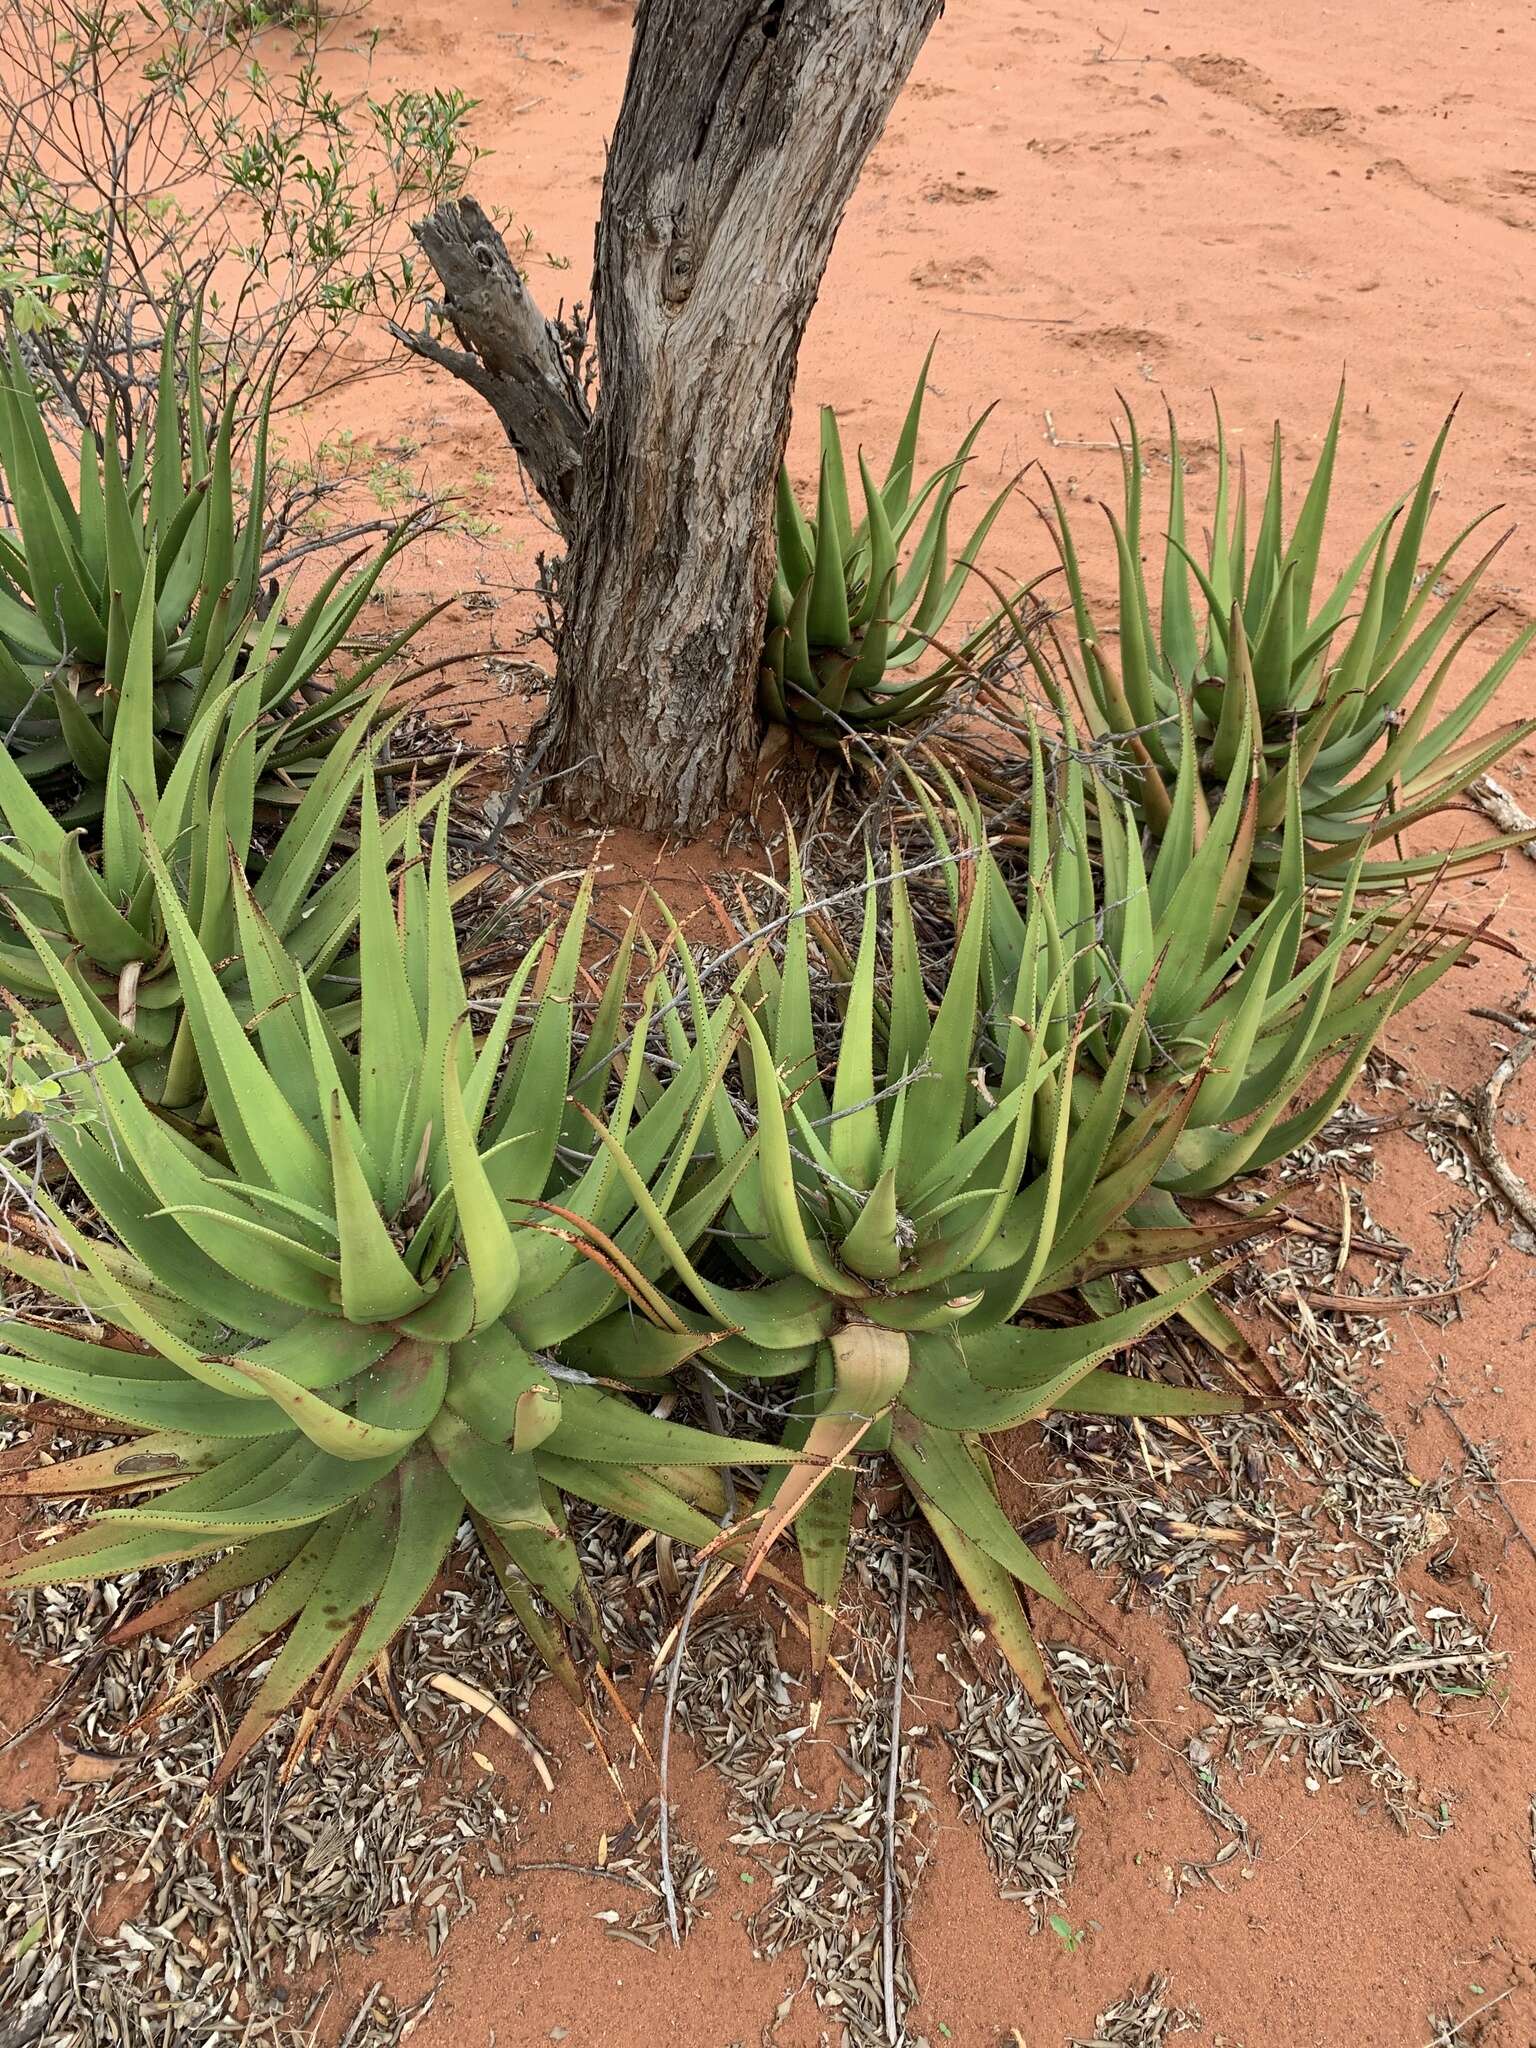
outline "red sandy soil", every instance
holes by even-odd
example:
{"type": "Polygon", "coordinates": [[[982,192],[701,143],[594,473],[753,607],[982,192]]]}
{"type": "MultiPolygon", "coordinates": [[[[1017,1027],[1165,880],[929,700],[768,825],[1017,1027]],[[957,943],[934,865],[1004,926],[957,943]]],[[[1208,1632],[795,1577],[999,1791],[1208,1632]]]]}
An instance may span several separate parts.
{"type": "MultiPolygon", "coordinates": [[[[804,350],[792,458],[804,473],[821,400],[876,452],[889,445],[924,348],[940,330],[927,446],[937,462],[992,398],[975,490],[1037,462],[1078,496],[1118,490],[1109,428],[1116,389],[1132,400],[1156,449],[1165,392],[1184,423],[1196,504],[1209,487],[1207,387],[1217,385],[1233,441],[1261,464],[1278,413],[1303,488],[1343,365],[1350,377],[1334,534],[1340,553],[1411,480],[1450,401],[1464,395],[1444,482],[1443,530],[1501,499],[1522,528],[1492,574],[1506,635],[1536,607],[1536,391],[1530,258],[1536,209],[1536,16],[1481,0],[1344,9],[1302,0],[1281,11],[1186,0],[1086,14],[1013,0],[950,0],[850,208],[804,350]]],[[[1420,2048],[1434,2012],[1461,2016],[1502,1991],[1512,1993],[1458,2038],[1519,2048],[1536,2040],[1536,1899],[1527,1805],[1536,1791],[1536,1722],[1528,1676],[1536,1643],[1536,1559],[1493,1510],[1465,1509],[1455,1568],[1492,1581],[1511,1690],[1505,1709],[1377,1714],[1377,1729],[1408,1770],[1453,1802],[1454,1827],[1438,1841],[1408,1840],[1345,1788],[1308,1795],[1295,1769],[1226,1789],[1264,1840],[1251,1879],[1171,1900],[1164,1868],[1209,1854],[1209,1833],[1164,1752],[1143,1739],[1136,1771],[1080,1805],[1080,1864],[1068,1911],[1089,1937],[1074,1955],[997,1896],[979,1841],[941,1794],[948,1761],[935,1733],[926,1752],[941,1825],[910,1923],[922,1999],[910,2031],[970,2048],[1055,2048],[1156,1970],[1226,2048],[1420,2048]]],[[[722,1871],[710,1918],[679,1956],[613,1943],[592,1916],[612,1901],[581,1878],[488,1880],[437,1964],[404,1943],[347,1966],[321,2037],[332,2042],[375,1977],[404,2002],[441,1977],[420,2048],[754,2046],[801,1974],[794,1957],[755,1964],[742,1930],[720,1786],[702,1775],[682,1793],[681,1829],[722,1871]]],[[[408,8],[374,0],[357,25],[381,31],[371,73],[379,85],[457,84],[478,96],[476,196],[532,229],[529,281],[545,305],[585,295],[604,148],[623,82],[631,12],[602,0],[418,0],[408,8]]],[[[541,533],[489,411],[445,377],[418,368],[341,393],[289,428],[294,449],[344,426],[496,525],[486,537],[435,536],[407,557],[393,604],[478,589],[503,602],[451,608],[434,632],[438,648],[516,647],[541,533]]],[[[1439,1354],[1469,1436],[1502,1439],[1505,1491],[1536,1532],[1536,1267],[1485,1220],[1467,1248],[1469,1273],[1499,1252],[1498,1270],[1447,1330],[1399,1315],[1375,1394],[1421,1472],[1462,1458],[1445,1416],[1424,1405],[1439,1354]]],[[[1466,1016],[1467,1005],[1515,1001],[1520,964],[1492,956],[1442,986],[1392,1033],[1391,1046],[1423,1082],[1472,1087],[1493,1069],[1496,1028],[1466,1016]]],[[[565,1762],[554,1801],[518,1853],[588,1861],[624,1816],[546,1691],[535,1719],[565,1762]]],[[[1420,1148],[1387,1135],[1372,1212],[1416,1247],[1415,1271],[1443,1272],[1443,1189],[1420,1148]]],[[[1178,1750],[1199,1721],[1180,1658],[1157,1623],[1132,1617],[1120,1645],[1141,1682],[1142,1723],[1178,1750]]],[[[1536,864],[1520,857],[1463,895],[1529,952],[1536,943],[1536,864]]],[[[1536,1066],[1508,1096],[1503,1141],[1515,1167],[1536,1176],[1536,1066]]],[[[1028,576],[1049,563],[1048,540],[1022,501],[993,550],[999,568],[1028,576]]],[[[806,1995],[773,2037],[792,2048],[830,2039],[806,1995]]],[[[1536,809],[1536,749],[1501,771],[1528,809],[1536,809]]],[[[920,1718],[942,1722],[937,1674],[919,1658],[920,1718]]],[[[487,1729],[484,1746],[517,1787],[527,1775],[515,1752],[487,1729]]],[[[1066,1559],[1066,1584],[1102,1611],[1107,1589],[1066,1559]]],[[[1504,711],[1536,708],[1536,665],[1528,664],[1504,711]]],[[[488,724],[524,725],[521,706],[481,699],[488,724]]],[[[335,65],[338,87],[362,75],[356,48],[335,65]]],[[[39,1756],[10,1790],[53,1776],[39,1756]]]]}

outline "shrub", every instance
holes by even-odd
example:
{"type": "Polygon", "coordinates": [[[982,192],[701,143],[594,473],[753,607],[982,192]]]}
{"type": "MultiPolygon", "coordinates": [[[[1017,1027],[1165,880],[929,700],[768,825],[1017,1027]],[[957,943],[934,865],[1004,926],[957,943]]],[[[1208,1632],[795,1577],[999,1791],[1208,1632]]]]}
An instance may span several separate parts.
{"type": "MultiPolygon", "coordinates": [[[[405,313],[418,289],[408,218],[457,192],[476,155],[464,132],[475,103],[455,88],[338,95],[323,82],[329,36],[358,34],[347,12],[328,22],[306,0],[230,5],[178,0],[129,7],[114,0],[14,0],[0,15],[0,56],[8,81],[8,119],[0,147],[0,304],[27,333],[29,350],[60,416],[102,432],[111,411],[136,423],[154,405],[153,364],[165,329],[202,303],[230,389],[307,383],[316,357],[362,317],[405,313]],[[270,64],[261,38],[274,23],[295,32],[270,64]]],[[[255,423],[248,411],[236,420],[236,436],[255,423]]]]}

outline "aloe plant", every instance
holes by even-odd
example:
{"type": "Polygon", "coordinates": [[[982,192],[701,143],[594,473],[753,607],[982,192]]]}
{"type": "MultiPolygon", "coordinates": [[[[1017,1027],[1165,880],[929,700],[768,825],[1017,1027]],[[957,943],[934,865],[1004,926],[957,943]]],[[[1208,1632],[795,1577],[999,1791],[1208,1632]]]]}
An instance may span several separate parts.
{"type": "Polygon", "coordinates": [[[394,897],[371,783],[365,782],[361,824],[360,1002],[355,1049],[332,1030],[253,895],[236,882],[235,915],[257,1011],[250,1032],[223,992],[158,848],[145,849],[209,1093],[210,1122],[196,1145],[147,1107],[111,1055],[110,1039],[61,962],[53,967],[54,994],[94,1072],[97,1114],[60,1127],[58,1150],[110,1238],[89,1236],[45,1190],[37,1198],[58,1242],[55,1254],[0,1245],[0,1264],[53,1301],[41,1316],[5,1321],[3,1376],[135,1434],[129,1444],[35,1472],[16,1483],[27,1491],[131,1497],[0,1574],[6,1586],[58,1584],[180,1560],[211,1560],[123,1631],[168,1627],[207,1603],[270,1581],[185,1675],[189,1687],[270,1644],[276,1654],[220,1765],[221,1780],[318,1673],[316,1709],[330,1715],[427,1594],[467,1511],[535,1640],[578,1691],[561,1635],[532,1594],[577,1628],[597,1628],[562,1505],[572,1495],[668,1533],[714,1532],[696,1482],[724,1464],[768,1465],[794,1455],[658,1420],[599,1377],[603,1359],[632,1357],[644,1331],[676,1362],[698,1347],[644,1276],[661,1262],[649,1215],[687,1244],[713,1219],[747,1160],[695,1160],[725,1050],[694,1045],[663,1084],[644,1058],[655,982],[626,1041],[617,995],[601,1006],[588,1070],[571,1075],[572,1017],[586,910],[585,889],[559,940],[528,952],[478,1044],[468,1028],[441,830],[426,862],[414,841],[394,897]],[[590,1115],[604,1134],[586,1161],[570,1151],[590,1115]]]}
{"type": "MultiPolygon", "coordinates": [[[[260,589],[270,392],[264,399],[256,432],[247,511],[242,512],[230,452],[238,397],[229,399],[209,447],[196,317],[186,349],[174,324],[164,338],[154,419],[126,450],[110,421],[101,447],[90,430],[82,431],[74,489],[61,468],[16,336],[0,360],[0,474],[13,525],[0,529],[0,721],[22,770],[34,782],[71,770],[84,787],[71,807],[82,820],[94,817],[107,776],[132,631],[147,588],[154,731],[170,745],[187,732],[218,678],[230,679],[261,629],[258,613],[277,612],[262,670],[260,710],[268,713],[297,699],[340,647],[405,534],[403,528],[354,575],[345,563],[329,576],[290,625],[282,626],[283,597],[260,589]]],[[[416,629],[412,626],[369,664],[374,667],[416,629]]]]}
{"type": "MultiPolygon", "coordinates": [[[[1122,1219],[1167,1160],[1199,1089],[1120,1124],[1146,1003],[1081,1119],[1071,1116],[1081,1044],[1047,1048],[1044,1026],[1060,981],[1035,994],[1042,922],[1016,978],[1018,1013],[996,1086],[977,1085],[977,1028],[990,913],[986,888],[971,892],[943,998],[930,1016],[904,878],[891,877],[891,973],[888,1009],[877,1002],[878,919],[872,879],[829,1093],[814,1048],[806,923],[794,914],[781,970],[763,958],[735,993],[748,1117],[757,1140],[735,1185],[721,1237],[747,1269],[726,1277],[668,1237],[665,1218],[648,1216],[667,1249],[687,1327],[714,1338],[706,1368],[738,1379],[796,1382],[786,1443],[805,1456],[760,1495],[748,1576],[793,1522],[810,1594],[813,1659],[825,1660],[848,1546],[856,1454],[889,1451],[1003,1653],[1068,1742],[1017,1588],[1078,1614],[1001,1506],[982,1438],[1062,1408],[1135,1415],[1214,1414],[1243,1406],[1242,1398],[1115,1375],[1102,1363],[1211,1284],[1215,1269],[1164,1295],[1071,1328],[1016,1322],[1021,1311],[1085,1278],[1156,1254],[1181,1256],[1231,1240],[1223,1231],[1127,1232],[1122,1219]],[[1030,1165],[1031,1133],[1045,1105],[1054,1137],[1039,1170],[1030,1165]]],[[[711,1117],[716,1156],[741,1157],[744,1115],[722,1087],[711,1117]]],[[[711,1036],[687,947],[678,939],[702,1040],[711,1036]]],[[[638,1207],[650,1208],[640,1177],[615,1153],[638,1207]]],[[[797,875],[790,910],[803,903],[797,875]]]]}
{"type": "MultiPolygon", "coordinates": [[[[1447,682],[1485,615],[1476,602],[1497,541],[1463,571],[1453,565],[1489,513],[1465,526],[1422,572],[1419,566],[1451,418],[1441,428],[1414,488],[1377,523],[1330,586],[1318,582],[1344,408],[1342,386],[1301,511],[1286,528],[1282,435],[1276,425],[1261,513],[1250,536],[1244,467],[1231,464],[1219,409],[1216,420],[1216,497],[1206,545],[1197,551],[1187,524],[1180,436],[1169,413],[1170,483],[1160,568],[1145,569],[1144,462],[1137,422],[1127,408],[1121,516],[1106,508],[1118,571],[1118,635],[1105,633],[1087,596],[1081,553],[1062,495],[1052,487],[1057,539],[1071,603],[1071,630],[1058,642],[1078,716],[1093,738],[1117,737],[1137,763],[1128,790],[1142,819],[1159,833],[1170,815],[1187,704],[1207,784],[1218,795],[1237,758],[1246,719],[1257,733],[1260,792],[1254,866],[1261,876],[1277,865],[1292,759],[1296,766],[1308,879],[1336,884],[1365,847],[1361,886],[1372,889],[1483,862],[1529,835],[1504,834],[1437,853],[1377,855],[1376,850],[1453,803],[1474,779],[1536,729],[1536,718],[1517,717],[1483,738],[1466,737],[1531,643],[1536,627],[1525,628],[1447,709],[1447,682]]],[[[1062,688],[1042,649],[1031,656],[1055,695],[1062,688]]]]}
{"type": "MultiPolygon", "coordinates": [[[[1281,784],[1288,800],[1269,891],[1254,888],[1253,863],[1264,787],[1254,749],[1244,745],[1211,809],[1205,808],[1192,738],[1188,734],[1163,834],[1144,838],[1136,811],[1068,731],[1048,774],[1039,729],[1030,727],[1031,780],[1026,902],[1040,905],[1049,932],[1036,979],[1058,971],[1060,983],[1044,1028],[1053,1047],[1081,1028],[1084,1062],[1100,1074],[1111,1071],[1128,1029],[1137,1033],[1129,1087],[1132,1105],[1205,1071],[1192,1111],[1157,1179],[1162,1187],[1198,1196],[1276,1162],[1312,1137],[1343,1100],[1385,1024],[1461,960],[1476,934],[1447,939],[1423,920],[1433,882],[1388,908],[1361,903],[1364,847],[1316,911],[1307,893],[1299,768],[1294,758],[1281,784]],[[1320,1062],[1339,1063],[1323,1091],[1309,1088],[1320,1062]]],[[[1028,923],[990,851],[981,856],[991,904],[991,1001],[1006,1010],[1020,963],[1031,945],[1028,923]]],[[[981,812],[951,780],[947,784],[968,846],[984,840],[981,812]]],[[[950,846],[933,812],[938,844],[950,846]]]]}
{"type": "MultiPolygon", "coordinates": [[[[1108,1078],[1130,1050],[1125,1123],[1200,1080],[1180,1132],[1128,1219],[1135,1225],[1176,1228],[1185,1220],[1178,1199],[1209,1195],[1278,1161],[1312,1138],[1343,1101],[1386,1023],[1462,959],[1477,934],[1447,937],[1425,920],[1435,878],[1391,910],[1360,906],[1363,846],[1320,917],[1308,904],[1298,764],[1287,771],[1285,824],[1268,894],[1256,892],[1252,869],[1264,785],[1248,730],[1218,799],[1206,810],[1187,707],[1181,765],[1161,839],[1143,834],[1137,814],[1068,727],[1047,770],[1041,732],[1031,723],[1028,851],[1020,906],[985,838],[983,817],[973,797],[941,770],[942,793],[958,824],[953,839],[932,793],[912,778],[951,876],[957,848],[975,849],[990,907],[985,1003],[996,1022],[984,1037],[991,1071],[999,1071],[1018,1008],[1018,975],[1032,958],[1043,1043],[1055,1053],[1077,1040],[1079,1069],[1108,1078]]],[[[1217,1304],[1196,1296],[1182,1312],[1225,1356],[1251,1360],[1245,1340],[1217,1304]]],[[[1141,1270],[1159,1292],[1182,1286],[1189,1267],[1161,1260],[1141,1270]]],[[[1052,1135],[1042,1122],[1036,1129],[1036,1154],[1043,1156],[1052,1135]]],[[[1077,1113],[1094,1113],[1091,1088],[1077,1113]]]]}
{"type": "MultiPolygon", "coordinates": [[[[98,1027],[119,1045],[140,1089],[169,1108],[190,1109],[203,1100],[200,1064],[184,1010],[181,975],[156,885],[156,863],[173,878],[179,905],[197,929],[201,957],[215,963],[224,988],[250,1005],[237,923],[236,871],[254,880],[254,902],[328,1009],[349,1003],[355,992],[347,975],[325,982],[357,927],[360,867],[355,857],[336,862],[335,841],[363,780],[379,701],[367,697],[310,773],[296,806],[269,829],[258,830],[263,790],[275,753],[292,742],[291,729],[260,723],[260,707],[278,621],[269,615],[244,659],[229,647],[171,765],[155,744],[152,656],[153,601],[146,579],[125,653],[121,693],[107,748],[98,858],[87,849],[83,830],[60,823],[8,748],[0,754],[0,987],[36,1004],[53,1029],[65,1028],[53,994],[54,950],[61,950],[98,1027]],[[27,937],[27,924],[43,933],[49,952],[40,956],[27,937]]],[[[404,805],[383,831],[386,853],[396,855],[427,799],[404,805]]]]}
{"type": "Polygon", "coordinates": [[[760,687],[765,716],[829,747],[841,746],[850,733],[905,727],[935,707],[1009,623],[1007,610],[996,612],[957,648],[945,643],[947,624],[993,525],[1012,490],[1011,482],[990,502],[956,558],[949,553],[950,517],[987,412],[970,428],[951,462],[917,483],[917,447],[932,347],[914,391],[885,481],[877,486],[861,452],[858,460],[865,515],[855,524],[836,413],[823,408],[817,509],[812,520],[801,512],[786,468],[780,467],[776,505],[776,558],[760,687]]]}

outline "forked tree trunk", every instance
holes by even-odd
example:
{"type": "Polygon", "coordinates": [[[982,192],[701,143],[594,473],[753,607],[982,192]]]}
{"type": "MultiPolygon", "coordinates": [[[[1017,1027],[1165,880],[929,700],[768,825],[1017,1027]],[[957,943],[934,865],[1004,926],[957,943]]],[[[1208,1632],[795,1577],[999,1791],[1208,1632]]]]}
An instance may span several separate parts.
{"type": "Polygon", "coordinates": [[[774,480],[786,435],[796,356],[845,204],[943,0],[641,0],[626,87],[604,183],[594,286],[600,397],[590,424],[566,337],[539,316],[486,218],[471,201],[439,212],[418,231],[444,286],[444,306],[468,355],[423,336],[401,337],[470,381],[491,402],[570,546],[561,581],[563,621],[544,740],[560,803],[604,821],[696,832],[740,795],[758,750],[757,673],[772,561],[769,533],[774,480]]]}

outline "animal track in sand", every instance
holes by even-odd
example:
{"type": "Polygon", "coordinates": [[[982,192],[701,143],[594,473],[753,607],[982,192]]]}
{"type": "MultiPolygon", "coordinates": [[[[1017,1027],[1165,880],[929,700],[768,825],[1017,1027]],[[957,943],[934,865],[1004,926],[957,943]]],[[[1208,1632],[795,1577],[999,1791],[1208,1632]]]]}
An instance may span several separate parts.
{"type": "MultiPolygon", "coordinates": [[[[1174,59],[1172,69],[1191,84],[1265,116],[1291,137],[1302,141],[1325,136],[1355,148],[1368,146],[1355,131],[1351,110],[1337,106],[1293,105],[1268,76],[1245,59],[1212,53],[1174,59]]],[[[1536,171],[1516,169],[1489,174],[1481,183],[1466,177],[1429,177],[1397,156],[1372,161],[1365,175],[1395,178],[1449,206],[1486,214],[1519,231],[1536,230],[1536,217],[1510,211],[1500,200],[1536,198],[1536,171]]],[[[1468,96],[1455,93],[1439,104],[1446,107],[1460,103],[1468,96]]],[[[1395,106],[1376,111],[1398,113],[1395,106]]]]}
{"type": "Polygon", "coordinates": [[[994,275],[993,267],[985,258],[977,256],[944,262],[935,260],[920,266],[911,273],[911,282],[923,290],[954,290],[983,285],[994,275]]]}
{"type": "Polygon", "coordinates": [[[962,172],[953,180],[942,180],[928,187],[922,195],[927,202],[961,205],[987,201],[997,197],[997,189],[987,185],[966,183],[962,172]]]}
{"type": "Polygon", "coordinates": [[[1289,108],[1278,113],[1277,117],[1281,126],[1289,134],[1300,137],[1321,135],[1343,127],[1349,118],[1345,110],[1336,106],[1309,106],[1289,108]]]}
{"type": "Polygon", "coordinates": [[[1147,328],[1126,324],[1113,324],[1093,329],[1075,329],[1060,336],[1066,345],[1074,349],[1123,355],[1129,353],[1144,356],[1164,353],[1169,346],[1168,337],[1147,328]]]}
{"type": "Polygon", "coordinates": [[[1336,105],[1292,105],[1267,75],[1244,59],[1204,53],[1198,57],[1175,59],[1173,69],[1188,81],[1204,89],[1242,104],[1275,120],[1287,134],[1297,137],[1311,137],[1345,129],[1350,119],[1349,110],[1336,105]]]}

